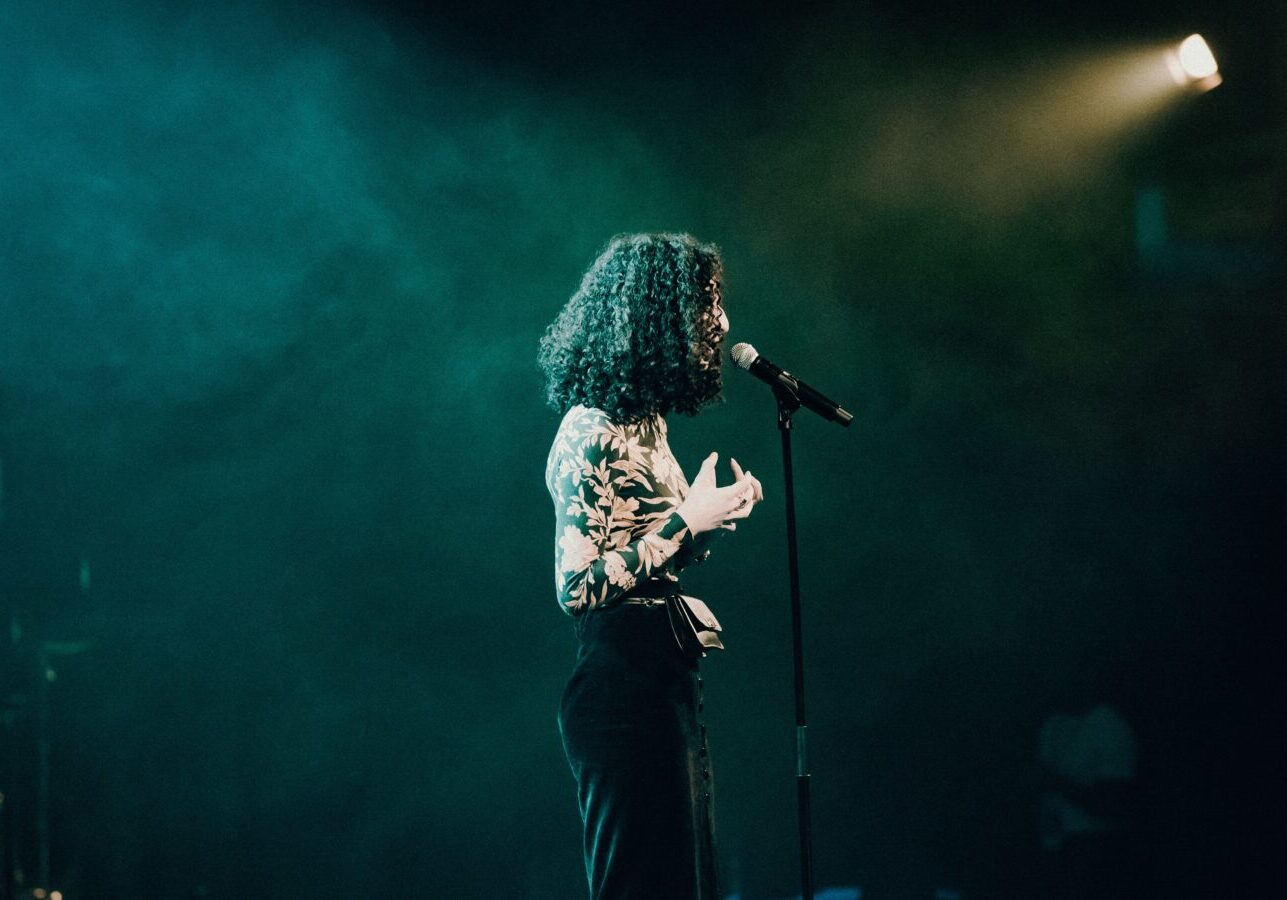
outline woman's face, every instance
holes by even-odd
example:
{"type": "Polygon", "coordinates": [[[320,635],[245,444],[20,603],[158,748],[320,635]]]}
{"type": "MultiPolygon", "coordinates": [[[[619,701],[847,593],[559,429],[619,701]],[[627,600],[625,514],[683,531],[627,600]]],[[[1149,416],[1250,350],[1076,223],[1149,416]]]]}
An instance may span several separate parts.
{"type": "Polygon", "coordinates": [[[729,330],[729,321],[722,303],[722,295],[720,291],[720,287],[716,278],[712,278],[709,283],[708,292],[712,295],[713,303],[709,314],[718,318],[719,328],[721,335],[726,334],[729,330]]]}
{"type": "MultiPolygon", "coordinates": [[[[715,342],[716,347],[722,343],[723,336],[729,331],[729,321],[726,313],[723,308],[722,297],[718,280],[713,277],[708,283],[706,292],[711,298],[711,305],[702,313],[714,320],[715,342]]],[[[710,363],[705,355],[700,353],[700,348],[694,344],[694,352],[700,354],[699,366],[704,369],[710,367],[710,363]]],[[[719,361],[718,349],[713,356],[717,366],[719,361]]]]}

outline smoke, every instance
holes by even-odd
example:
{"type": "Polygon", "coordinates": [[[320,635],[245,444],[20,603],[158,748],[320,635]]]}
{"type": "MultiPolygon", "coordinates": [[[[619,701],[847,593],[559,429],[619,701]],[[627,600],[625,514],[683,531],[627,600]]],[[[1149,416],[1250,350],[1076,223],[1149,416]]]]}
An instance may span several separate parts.
{"type": "MultiPolygon", "coordinates": [[[[254,363],[270,358],[316,319],[350,305],[364,322],[417,309],[427,351],[450,332],[502,322],[531,287],[531,261],[566,262],[549,237],[573,226],[572,243],[585,255],[623,210],[582,203],[588,197],[625,197],[625,183],[651,166],[625,129],[584,131],[569,110],[488,74],[421,37],[395,34],[368,16],[286,4],[175,8],[143,3],[99,6],[20,4],[6,5],[5,33],[19,36],[0,58],[7,101],[0,115],[0,211],[4,216],[0,370],[12,388],[31,386],[67,405],[99,394],[109,381],[114,399],[160,401],[198,398],[254,363]],[[320,300],[342,271],[352,295],[320,300]],[[548,225],[544,233],[529,226],[538,207],[548,225]],[[525,264],[524,281],[514,281],[514,264],[525,264]]],[[[388,338],[377,329],[358,338],[388,338]]]]}

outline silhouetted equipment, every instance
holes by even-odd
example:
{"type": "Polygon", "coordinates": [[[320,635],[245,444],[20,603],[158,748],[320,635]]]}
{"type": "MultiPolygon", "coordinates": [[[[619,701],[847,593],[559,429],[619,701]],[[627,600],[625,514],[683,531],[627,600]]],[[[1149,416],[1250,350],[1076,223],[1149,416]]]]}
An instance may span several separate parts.
{"type": "Polygon", "coordinates": [[[59,893],[51,890],[51,835],[50,824],[51,778],[50,689],[58,676],[52,660],[81,653],[93,646],[89,641],[35,641],[26,637],[17,608],[11,608],[3,648],[3,692],[0,696],[0,727],[3,731],[3,755],[0,759],[0,900],[22,897],[54,897],[59,893]],[[29,871],[24,862],[34,863],[29,871]]]}

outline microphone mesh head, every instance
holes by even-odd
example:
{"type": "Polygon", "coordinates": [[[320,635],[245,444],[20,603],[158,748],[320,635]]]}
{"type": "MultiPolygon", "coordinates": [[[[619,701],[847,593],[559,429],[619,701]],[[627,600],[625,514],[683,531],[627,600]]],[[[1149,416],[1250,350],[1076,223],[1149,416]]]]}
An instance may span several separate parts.
{"type": "Polygon", "coordinates": [[[749,369],[759,355],[753,346],[748,343],[737,343],[731,350],[731,358],[736,365],[744,369],[749,369]]]}

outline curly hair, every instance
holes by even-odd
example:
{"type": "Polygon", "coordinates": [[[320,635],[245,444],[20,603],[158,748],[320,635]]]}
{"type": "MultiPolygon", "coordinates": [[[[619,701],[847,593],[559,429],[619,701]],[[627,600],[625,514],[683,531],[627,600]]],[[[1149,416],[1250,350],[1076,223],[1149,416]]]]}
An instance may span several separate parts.
{"type": "Polygon", "coordinates": [[[723,338],[716,306],[724,274],[719,249],[684,233],[621,234],[612,238],[583,277],[580,286],[547,329],[539,345],[538,364],[545,376],[547,404],[561,413],[578,404],[601,409],[617,422],[635,422],[654,413],[665,415],[673,410],[692,417],[703,407],[722,398],[720,355],[723,338]]]}

